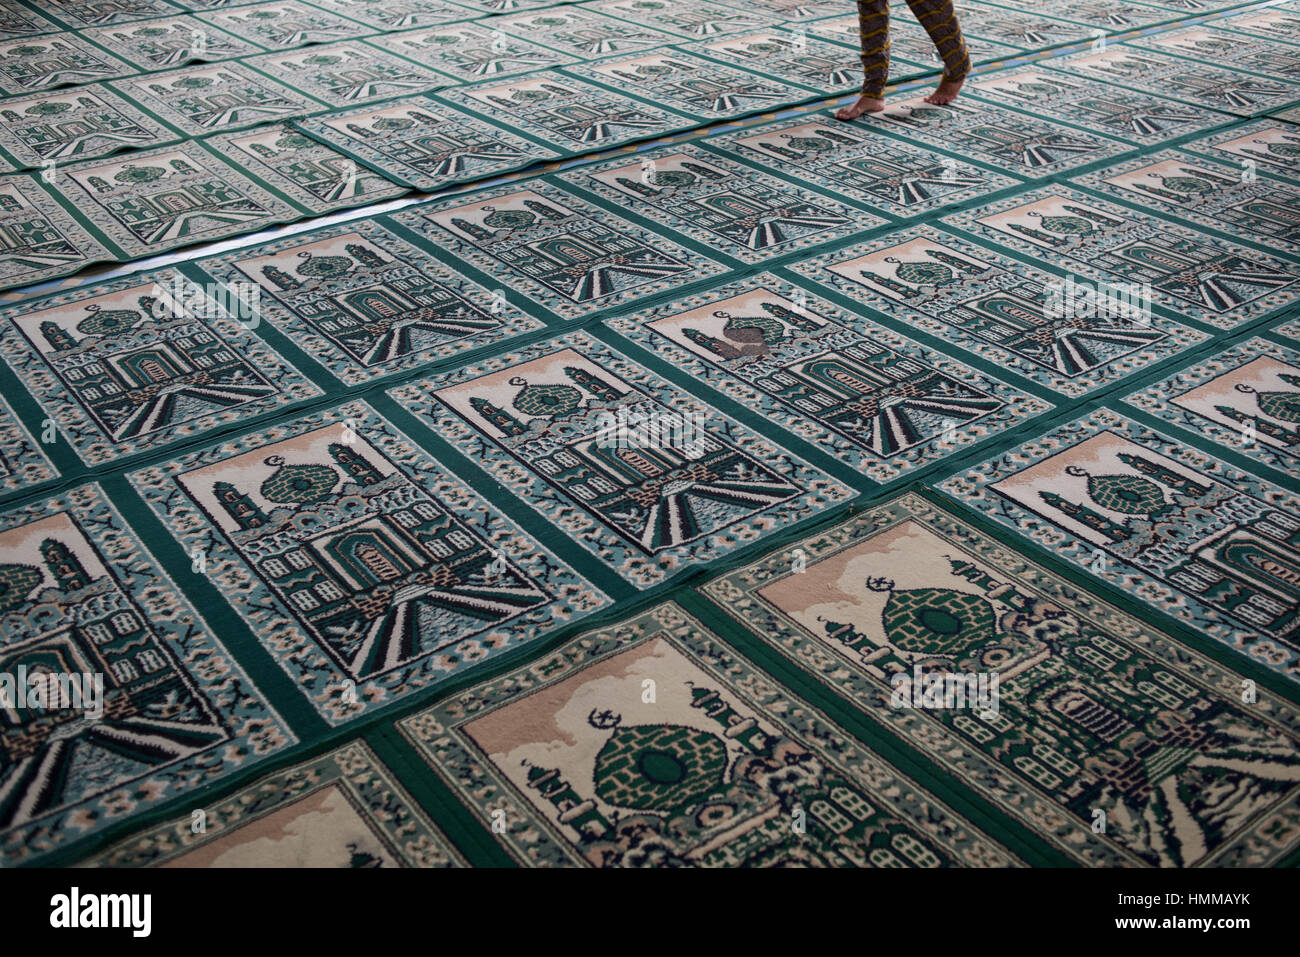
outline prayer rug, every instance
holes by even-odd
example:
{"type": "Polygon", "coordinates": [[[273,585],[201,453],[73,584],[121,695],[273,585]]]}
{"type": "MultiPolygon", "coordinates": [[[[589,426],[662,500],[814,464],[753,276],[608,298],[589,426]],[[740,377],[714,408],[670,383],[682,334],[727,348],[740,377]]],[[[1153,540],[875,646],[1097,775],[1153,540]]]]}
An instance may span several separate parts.
{"type": "Polygon", "coordinates": [[[1250,117],[1300,100],[1300,84],[1276,76],[1263,77],[1208,63],[1193,61],[1181,56],[1173,56],[1124,44],[1109,47],[1099,52],[1089,51],[1045,62],[1050,68],[1130,87],[1159,96],[1177,99],[1241,116],[1250,117]]]}
{"type": "Polygon", "coordinates": [[[757,540],[782,531],[855,496],[849,488],[692,395],[682,391],[587,333],[577,332],[389,391],[390,395],[513,494],[586,549],[594,560],[638,590],[652,587],[691,567],[718,560],[757,540]]]}
{"type": "Polygon", "coordinates": [[[1300,565],[1300,497],[1216,458],[1186,438],[1174,438],[1106,409],[1100,409],[935,484],[942,491],[1060,559],[1080,567],[1155,612],[1161,612],[1299,682],[1300,592],[1295,571],[1300,565]]]}
{"type": "Polygon", "coordinates": [[[544,328],[544,323],[438,261],[427,249],[417,248],[382,222],[367,219],[321,228],[197,261],[199,268],[225,287],[253,284],[258,292],[258,314],[275,330],[346,386],[361,384],[378,377],[425,366],[544,328]]]}
{"type": "Polygon", "coordinates": [[[7,401],[0,394],[0,494],[6,494],[28,488],[55,477],[57,473],[41,446],[23,424],[7,401]]]}
{"type": "Polygon", "coordinates": [[[1270,115],[1272,119],[1284,120],[1288,122],[1300,124],[1300,106],[1298,106],[1276,112],[1270,115]]]}
{"type": "Polygon", "coordinates": [[[94,262],[114,258],[114,254],[81,226],[79,222],[32,177],[25,175],[0,176],[0,288],[24,285],[74,273],[94,262]]]}
{"type": "Polygon", "coordinates": [[[87,465],[97,465],[201,435],[323,394],[250,331],[247,325],[205,295],[204,288],[171,268],[77,288],[42,299],[25,301],[0,311],[0,354],[64,440],[87,465]]]}
{"type": "Polygon", "coordinates": [[[1073,178],[1075,183],[1159,211],[1172,218],[1195,223],[1265,247],[1280,255],[1300,256],[1300,220],[1295,211],[1300,208],[1300,187],[1257,171],[1253,178],[1243,175],[1243,170],[1174,149],[1148,154],[1073,178]]]}
{"type": "Polygon", "coordinates": [[[1261,168],[1296,181],[1300,181],[1300,129],[1286,122],[1268,118],[1233,127],[1223,132],[1193,140],[1185,144],[1186,149],[1236,162],[1245,174],[1249,175],[1261,168]]]}
{"type": "Polygon", "coordinates": [[[1174,13],[1149,6],[1145,3],[1131,3],[1124,0],[1032,0],[1033,14],[1063,20],[1093,28],[1093,37],[1141,28],[1175,19],[1174,13]]]}
{"type": "MultiPolygon", "coordinates": [[[[962,4],[959,14],[960,22],[964,33],[974,37],[992,40],[1028,51],[1094,38],[1097,31],[1084,25],[1040,15],[1037,11],[1030,12],[985,4],[968,0],[962,4]]],[[[1035,0],[1035,8],[1041,5],[1035,0]]]]}
{"type": "MultiPolygon", "coordinates": [[[[455,0],[459,5],[477,13],[490,15],[510,13],[520,10],[544,8],[556,6],[555,0],[455,0]]],[[[559,3],[570,3],[574,0],[559,0],[559,3]]]]}
{"type": "Polygon", "coordinates": [[[187,67],[178,70],[135,77],[110,84],[113,89],[135,101],[153,115],[190,136],[240,129],[259,124],[279,121],[324,109],[317,101],[240,63],[222,63],[187,67]]]}
{"type": "MultiPolygon", "coordinates": [[[[938,69],[942,67],[942,61],[933,41],[908,10],[904,9],[890,16],[889,31],[891,71],[894,79],[911,71],[938,69]]],[[[788,27],[797,34],[801,28],[810,34],[860,50],[860,21],[856,12],[851,14],[788,27]]],[[[974,63],[1020,56],[1023,52],[1016,47],[977,37],[964,35],[968,53],[974,63]]]]}
{"type": "Polygon", "coordinates": [[[191,12],[207,10],[233,6],[232,0],[169,0],[175,5],[191,12]]]}
{"type": "Polygon", "coordinates": [[[335,726],[382,708],[603,608],[608,599],[467,484],[417,446],[366,403],[354,401],[133,472],[127,477],[187,553],[194,556],[270,657],[289,675],[318,715],[335,726]]]}
{"type": "Polygon", "coordinates": [[[1234,671],[1046,570],[1041,564],[914,494],[905,494],[704,586],[705,593],[744,625],[849,701],[880,727],[902,739],[1076,864],[1105,867],[1265,866],[1279,862],[1300,843],[1300,707],[1265,691],[1244,705],[1234,671]]]}
{"type": "Polygon", "coordinates": [[[725,273],[723,264],[648,230],[621,216],[593,204],[543,178],[489,190],[479,190],[395,213],[391,219],[511,290],[533,311],[540,308],[564,319],[580,318],[678,289],[691,282],[725,273]]]}
{"type": "Polygon", "coordinates": [[[264,52],[261,48],[189,15],[156,20],[136,21],[87,30],[81,34],[141,70],[152,71],[174,68],[191,61],[215,61],[264,52]]]}
{"type": "Polygon", "coordinates": [[[674,43],[679,39],[671,33],[583,8],[564,6],[556,6],[545,10],[498,17],[491,21],[493,27],[507,34],[538,43],[581,59],[595,59],[614,54],[638,52],[674,43]]]}
{"type": "Polygon", "coordinates": [[[773,18],[796,23],[824,18],[842,13],[843,9],[842,4],[833,0],[716,0],[722,5],[754,12],[768,22],[773,18]]]}
{"type": "Polygon", "coordinates": [[[1284,5],[1279,8],[1245,12],[1232,15],[1218,22],[1223,27],[1253,35],[1300,44],[1300,14],[1293,5],[1284,5]]]}
{"type": "Polygon", "coordinates": [[[283,199],[276,196],[196,142],[188,143],[61,167],[52,186],[129,260],[191,244],[227,237],[298,218],[300,213],[283,199]]]}
{"type": "Polygon", "coordinates": [[[72,88],[0,99],[0,156],[15,169],[51,168],[58,163],[102,157],[124,149],[146,148],[164,145],[179,139],[175,132],[103,84],[90,84],[72,88]]]}
{"type": "Polygon", "coordinates": [[[770,272],[730,282],[692,296],[605,323],[611,328],[657,354],[673,366],[829,454],[874,482],[887,482],[1013,428],[1053,406],[896,333],[856,312],[839,307],[770,272]]]}
{"type": "Polygon", "coordinates": [[[563,71],[616,89],[628,90],[638,97],[683,113],[701,123],[724,118],[734,118],[798,103],[810,97],[809,91],[681,51],[674,49],[626,57],[569,65],[563,71]]]}
{"type": "Polygon", "coordinates": [[[1222,29],[1223,21],[1209,23],[1206,27],[1190,27],[1150,36],[1137,37],[1128,42],[1132,45],[1163,53],[1185,56],[1196,61],[1271,76],[1280,76],[1292,79],[1300,78],[1300,50],[1287,44],[1248,36],[1222,29]]]}
{"type": "Polygon", "coordinates": [[[467,6],[447,0],[383,0],[382,4],[370,0],[311,0],[312,5],[341,15],[379,31],[387,31],[436,25],[454,21],[468,19],[467,6]]]}
{"type": "Polygon", "coordinates": [[[473,83],[525,73],[574,62],[574,57],[507,34],[486,24],[468,22],[387,35],[383,42],[396,53],[456,79],[461,83],[473,83]]]}
{"type": "Polygon", "coordinates": [[[81,866],[121,868],[142,866],[186,868],[218,867],[367,868],[413,867],[438,868],[465,866],[463,857],[364,742],[358,741],[264,778],[219,801],[149,829],[85,860],[81,866]],[[203,828],[196,832],[196,813],[203,828]]]}
{"type": "Polygon", "coordinates": [[[7,94],[20,94],[56,88],[66,85],[77,85],[124,76],[135,72],[129,65],[74,34],[61,33],[46,36],[21,38],[0,44],[0,92],[7,94]]]}
{"type": "Polygon", "coordinates": [[[338,43],[265,54],[247,59],[250,66],[330,106],[341,107],[427,91],[447,85],[447,79],[425,67],[362,41],[346,41],[338,43]]]}
{"type": "Polygon", "coordinates": [[[524,168],[562,155],[555,150],[531,142],[493,124],[427,97],[411,97],[348,110],[333,111],[296,121],[294,127],[372,169],[379,171],[386,179],[431,192],[450,184],[475,180],[524,168]]]}
{"type": "Polygon", "coordinates": [[[584,5],[599,13],[637,23],[647,23],[654,28],[681,38],[700,39],[762,28],[770,24],[770,18],[761,11],[727,6],[707,0],[598,0],[584,5]]]}
{"type": "Polygon", "coordinates": [[[1111,157],[1131,149],[1128,144],[1119,140],[987,103],[965,103],[961,100],[942,106],[925,103],[924,94],[888,104],[883,112],[866,114],[849,128],[882,130],[941,149],[950,149],[959,142],[963,157],[985,163],[999,170],[1031,177],[1043,177],[1111,157]]]}
{"type": "Polygon", "coordinates": [[[504,128],[521,132],[569,156],[600,150],[691,128],[696,125],[687,117],[596,85],[549,70],[500,82],[465,86],[441,91],[437,96],[463,111],[489,119],[504,128]]]}
{"type": "MultiPolygon", "coordinates": [[[[1126,397],[1123,401],[1161,420],[1178,426],[1218,448],[1230,449],[1273,468],[1285,475],[1300,472],[1300,363],[1300,351],[1256,336],[1189,364],[1171,376],[1126,397]]],[[[1288,339],[1295,343],[1294,329],[1288,339]]]]}
{"type": "MultiPolygon", "coordinates": [[[[0,858],[7,864],[25,863],[183,794],[187,795],[297,743],[293,735],[253,682],[123,519],[108,493],[97,484],[86,484],[0,513],[0,551],[4,556],[0,622],[4,638],[3,671],[7,676],[44,673],[55,660],[68,676],[102,681],[98,720],[88,720],[85,711],[67,707],[20,706],[7,710],[0,750],[0,858]]],[[[40,695],[56,693],[46,684],[40,695]]]]}
{"type": "Polygon", "coordinates": [[[1144,4],[1191,15],[1200,15],[1211,11],[1229,8],[1238,5],[1234,0],[1141,0],[1144,4]]]}
{"type": "Polygon", "coordinates": [[[891,1],[891,93],[883,113],[834,121],[863,83],[856,10],[839,0],[0,0],[0,291],[0,426],[0,825],[0,865],[289,866],[726,865],[1264,867],[1300,859],[1300,0],[959,0],[974,72],[955,104],[925,104],[943,64],[906,0],[891,1]],[[4,697],[17,670],[104,673],[105,716],[4,697]]]}
{"type": "MultiPolygon", "coordinates": [[[[860,47],[860,22],[857,12],[853,13],[789,26],[789,30],[796,35],[800,33],[813,36],[852,47],[860,47]]],[[[889,25],[890,57],[891,65],[901,59],[895,49],[896,42],[895,31],[904,21],[901,16],[896,18],[891,13],[889,25]]]]}
{"type": "Polygon", "coordinates": [[[977,97],[1028,113],[1065,121],[1087,130],[1104,133],[1136,144],[1155,145],[1177,137],[1221,126],[1225,121],[1224,115],[1212,109],[1148,94],[1120,89],[1108,84],[1036,67],[1025,67],[972,78],[966,89],[977,97]]]}
{"type": "Polygon", "coordinates": [[[769,30],[682,45],[682,49],[724,62],[737,65],[757,74],[784,82],[799,84],[822,94],[844,93],[860,87],[862,82],[860,53],[837,44],[809,38],[805,35],[775,30],[769,30]]]}
{"type": "Polygon", "coordinates": [[[884,224],[886,220],[809,190],[805,190],[694,145],[663,147],[595,165],[584,165],[554,177],[567,185],[590,193],[631,215],[648,218],[668,231],[686,236],[716,253],[747,263],[765,262],[804,249],[840,241],[853,234],[884,224]]]}
{"type": "Polygon", "coordinates": [[[1208,339],[1208,335],[1175,322],[1119,310],[1086,309],[1068,301],[1062,279],[944,231],[921,225],[789,265],[791,271],[826,286],[853,302],[866,303],[883,314],[978,355],[983,360],[1071,398],[1079,398],[1208,339]]]}
{"type": "Polygon", "coordinates": [[[58,20],[67,28],[76,29],[101,26],[159,17],[172,16],[179,12],[177,6],[162,0],[30,0],[30,3],[58,20]]]}
{"type": "Polygon", "coordinates": [[[1151,301],[1169,308],[1174,313],[1222,328],[1232,328],[1259,317],[1273,314],[1300,301],[1300,266],[1181,225],[1098,199],[1070,188],[1046,186],[984,206],[945,216],[942,221],[1002,246],[1017,250],[1088,278],[1116,284],[1151,288],[1151,301]]]}
{"type": "Polygon", "coordinates": [[[905,142],[872,135],[871,131],[826,119],[793,118],[706,139],[708,147],[747,160],[775,173],[784,173],[798,181],[851,199],[899,217],[919,216],[950,204],[958,204],[1017,184],[1019,180],[905,142]]]}
{"type": "Polygon", "coordinates": [[[664,603],[622,623],[579,637],[531,664],[462,692],[398,724],[403,734],[516,861],[529,866],[877,866],[881,867],[1014,866],[1017,858],[815,709],[753,667],[674,603],[664,603]]]}
{"type": "Polygon", "coordinates": [[[360,165],[351,157],[284,124],[269,124],[245,131],[212,136],[204,141],[209,148],[221,154],[237,168],[251,174],[286,197],[308,214],[317,215],[394,198],[405,194],[407,189],[360,165]]]}
{"type": "Polygon", "coordinates": [[[58,25],[52,21],[31,10],[15,5],[0,6],[0,41],[34,36],[59,30],[58,25]]]}
{"type": "Polygon", "coordinates": [[[354,38],[371,32],[354,21],[296,0],[271,0],[266,2],[197,14],[198,19],[237,36],[244,37],[268,50],[281,50],[354,38]]]}

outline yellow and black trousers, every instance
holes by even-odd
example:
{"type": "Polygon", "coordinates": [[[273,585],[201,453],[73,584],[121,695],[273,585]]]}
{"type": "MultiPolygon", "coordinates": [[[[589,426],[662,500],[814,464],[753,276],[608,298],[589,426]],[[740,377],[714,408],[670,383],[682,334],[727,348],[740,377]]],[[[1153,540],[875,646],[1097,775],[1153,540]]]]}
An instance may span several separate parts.
{"type": "MultiPolygon", "coordinates": [[[[909,8],[933,41],[944,64],[944,79],[963,80],[970,71],[971,61],[951,0],[907,0],[909,8]]],[[[878,98],[883,96],[889,73],[889,0],[857,0],[864,75],[863,96],[878,98]]]]}

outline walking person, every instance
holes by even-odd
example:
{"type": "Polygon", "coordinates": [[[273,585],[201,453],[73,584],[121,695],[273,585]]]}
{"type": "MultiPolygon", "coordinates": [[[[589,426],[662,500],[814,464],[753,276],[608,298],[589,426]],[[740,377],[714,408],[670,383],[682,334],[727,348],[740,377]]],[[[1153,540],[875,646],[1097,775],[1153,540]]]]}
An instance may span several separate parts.
{"type": "MultiPolygon", "coordinates": [[[[836,119],[852,120],[866,112],[879,112],[885,108],[884,93],[889,71],[889,0],[857,0],[864,80],[860,97],[857,101],[836,111],[836,119]]],[[[937,105],[949,104],[956,98],[972,66],[960,26],[951,0],[907,0],[907,4],[934,43],[944,64],[944,69],[938,89],[925,98],[925,102],[937,105]]]]}

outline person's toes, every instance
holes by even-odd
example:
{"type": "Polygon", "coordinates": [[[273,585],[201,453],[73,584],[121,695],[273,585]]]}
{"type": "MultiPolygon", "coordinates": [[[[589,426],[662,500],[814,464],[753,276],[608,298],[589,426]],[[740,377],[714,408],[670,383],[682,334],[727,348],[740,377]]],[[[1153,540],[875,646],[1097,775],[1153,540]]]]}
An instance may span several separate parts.
{"type": "Polygon", "coordinates": [[[854,103],[842,107],[833,114],[839,120],[853,120],[867,113],[884,111],[886,102],[881,98],[859,97],[854,103]]]}

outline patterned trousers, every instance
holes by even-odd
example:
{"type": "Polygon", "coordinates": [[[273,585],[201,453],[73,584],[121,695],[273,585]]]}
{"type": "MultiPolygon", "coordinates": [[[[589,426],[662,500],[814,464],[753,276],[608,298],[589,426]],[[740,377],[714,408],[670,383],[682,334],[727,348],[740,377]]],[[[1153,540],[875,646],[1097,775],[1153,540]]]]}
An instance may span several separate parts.
{"type": "MultiPolygon", "coordinates": [[[[964,79],[972,67],[964,39],[951,0],[906,0],[909,7],[935,44],[944,63],[944,78],[951,80],[964,79]]],[[[857,0],[864,78],[862,96],[883,98],[889,70],[889,0],[857,0]]]]}

